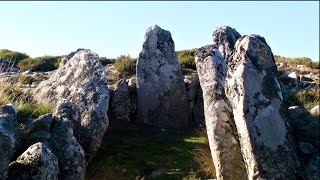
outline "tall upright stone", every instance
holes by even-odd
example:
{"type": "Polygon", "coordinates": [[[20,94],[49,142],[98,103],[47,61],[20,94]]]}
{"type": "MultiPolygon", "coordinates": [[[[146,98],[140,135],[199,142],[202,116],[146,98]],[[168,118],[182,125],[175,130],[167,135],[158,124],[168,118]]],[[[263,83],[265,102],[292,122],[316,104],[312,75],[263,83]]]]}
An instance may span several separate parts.
{"type": "MultiPolygon", "coordinates": [[[[80,115],[81,126],[79,143],[80,143],[84,150],[88,160],[93,156],[100,145],[103,137],[107,129],[109,122],[107,114],[109,103],[109,92],[107,86],[107,80],[104,68],[99,60],[99,56],[96,53],[92,52],[88,49],[80,49],[75,52],[71,53],[61,65],[57,71],[47,80],[40,83],[34,91],[35,98],[39,101],[46,102],[56,107],[58,101],[62,99],[67,99],[79,107],[80,115]]],[[[74,121],[74,127],[78,127],[78,123],[74,121]]],[[[79,132],[76,129],[75,132],[79,132]]]]}
{"type": "Polygon", "coordinates": [[[212,156],[216,171],[216,176],[218,180],[226,179],[241,180],[247,178],[246,168],[242,156],[236,128],[233,117],[232,109],[226,96],[225,91],[225,80],[227,72],[227,65],[216,46],[212,45],[208,45],[197,49],[195,60],[201,87],[203,91],[204,111],[208,138],[212,156]]]}
{"type": "Polygon", "coordinates": [[[241,36],[235,29],[228,26],[222,26],[215,29],[212,36],[213,42],[213,44],[217,46],[221,54],[224,59],[228,59],[228,57],[233,49],[236,42],[238,38],[242,37],[241,36]]]}
{"type": "Polygon", "coordinates": [[[146,33],[144,43],[137,62],[137,120],[138,122],[152,125],[163,128],[181,128],[188,125],[187,100],[186,90],[183,79],[181,70],[175,50],[174,42],[169,31],[164,30],[156,25],[149,28],[146,33]]]}
{"type": "Polygon", "coordinates": [[[282,101],[282,96],[279,84],[275,75],[277,70],[274,58],[270,48],[263,37],[256,35],[251,35],[243,37],[236,42],[235,48],[228,62],[227,88],[226,90],[228,99],[229,99],[233,109],[234,117],[240,139],[240,143],[243,155],[247,168],[249,179],[288,179],[294,177],[297,172],[298,163],[296,158],[296,154],[292,139],[287,127],[287,124],[279,112],[282,101]]]}

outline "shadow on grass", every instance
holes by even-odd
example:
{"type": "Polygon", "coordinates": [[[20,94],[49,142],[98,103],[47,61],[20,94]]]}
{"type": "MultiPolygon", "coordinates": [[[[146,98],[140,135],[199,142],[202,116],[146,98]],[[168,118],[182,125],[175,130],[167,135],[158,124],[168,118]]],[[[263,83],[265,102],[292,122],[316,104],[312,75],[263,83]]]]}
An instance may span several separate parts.
{"type": "MultiPolygon", "coordinates": [[[[182,179],[199,179],[210,178],[209,173],[202,170],[201,166],[194,157],[198,149],[209,149],[204,133],[194,130],[184,131],[160,131],[147,129],[133,130],[117,130],[110,128],[106,134],[101,147],[93,159],[88,166],[86,175],[86,179],[116,179],[120,180],[125,179],[182,179]]],[[[211,156],[209,152],[210,157],[209,158],[211,162],[211,156]]]]}

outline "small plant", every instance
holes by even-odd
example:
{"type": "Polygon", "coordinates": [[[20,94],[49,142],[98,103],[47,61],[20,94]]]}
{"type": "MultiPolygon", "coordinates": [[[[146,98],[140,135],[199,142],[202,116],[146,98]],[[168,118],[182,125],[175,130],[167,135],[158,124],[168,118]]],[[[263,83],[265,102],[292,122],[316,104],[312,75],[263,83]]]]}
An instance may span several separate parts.
{"type": "Polygon", "coordinates": [[[319,105],[320,94],[320,90],[318,89],[311,89],[309,90],[304,90],[300,91],[297,93],[288,97],[287,102],[288,106],[293,106],[295,105],[302,106],[306,109],[309,110],[317,105],[319,105]]]}
{"type": "Polygon", "coordinates": [[[196,70],[195,57],[195,53],[196,49],[191,49],[193,50],[185,50],[177,51],[177,54],[180,66],[183,68],[188,69],[196,70]]]}
{"type": "Polygon", "coordinates": [[[115,62],[115,67],[120,73],[121,78],[123,77],[127,77],[132,76],[136,74],[136,61],[138,61],[134,58],[131,58],[130,55],[124,56],[126,55],[121,55],[120,58],[119,56],[115,62]]]}

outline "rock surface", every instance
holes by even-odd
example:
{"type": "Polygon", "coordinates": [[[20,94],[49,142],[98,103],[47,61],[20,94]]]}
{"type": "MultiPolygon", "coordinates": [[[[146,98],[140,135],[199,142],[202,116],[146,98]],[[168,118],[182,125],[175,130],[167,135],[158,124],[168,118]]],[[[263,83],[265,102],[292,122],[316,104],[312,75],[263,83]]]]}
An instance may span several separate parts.
{"type": "Polygon", "coordinates": [[[70,100],[77,105],[80,111],[81,119],[80,137],[79,142],[86,153],[87,158],[89,159],[93,156],[100,145],[103,137],[107,129],[109,122],[107,115],[109,100],[109,93],[107,87],[107,81],[105,72],[97,54],[90,51],[89,49],[77,51],[65,64],[61,67],[46,81],[41,82],[37,88],[34,91],[35,98],[39,101],[44,101],[56,106],[58,100],[65,99],[70,100]]]}
{"type": "Polygon", "coordinates": [[[118,121],[123,121],[130,122],[131,105],[130,100],[130,95],[127,81],[124,79],[122,79],[118,81],[116,88],[113,93],[113,94],[110,107],[112,112],[113,118],[113,120],[118,121]]]}
{"type": "Polygon", "coordinates": [[[227,82],[227,95],[232,105],[235,121],[238,131],[242,153],[247,167],[249,179],[286,179],[290,177],[294,177],[297,173],[299,167],[293,142],[286,123],[279,112],[282,101],[282,96],[278,82],[275,76],[277,70],[271,49],[267,44],[264,38],[258,35],[250,35],[243,37],[236,42],[235,48],[229,60],[227,82]]]}
{"type": "Polygon", "coordinates": [[[20,157],[18,157],[16,161],[10,163],[9,172],[9,179],[15,180],[16,179],[26,180],[29,179],[36,179],[57,180],[58,178],[59,170],[57,157],[52,153],[50,149],[40,142],[35,144],[34,144],[27,149],[20,157]]]}
{"type": "Polygon", "coordinates": [[[319,113],[320,109],[320,106],[318,105],[314,107],[310,110],[310,114],[315,117],[319,116],[320,112],[319,113]]]}
{"type": "Polygon", "coordinates": [[[51,138],[51,134],[50,129],[52,122],[53,121],[52,114],[45,114],[47,115],[43,115],[33,120],[26,124],[27,128],[29,129],[27,139],[28,140],[27,144],[30,145],[40,142],[45,143],[47,146],[51,138]]]}
{"type": "Polygon", "coordinates": [[[56,118],[55,116],[52,125],[52,137],[50,141],[51,148],[53,153],[58,157],[59,163],[60,174],[59,179],[66,179],[64,180],[73,179],[84,179],[85,175],[85,170],[86,164],[84,151],[73,135],[73,126],[71,120],[64,117],[60,117],[59,111],[56,118]]]}
{"type": "Polygon", "coordinates": [[[237,132],[233,118],[232,109],[226,97],[224,88],[225,84],[225,79],[227,72],[227,65],[216,46],[212,45],[208,45],[197,49],[195,61],[203,93],[204,107],[206,125],[209,143],[213,160],[215,166],[217,179],[246,179],[247,177],[245,164],[242,158],[240,146],[237,135],[237,132]]]}
{"type": "Polygon", "coordinates": [[[137,121],[140,123],[144,123],[163,128],[182,128],[188,126],[187,99],[186,91],[180,66],[178,62],[177,56],[175,51],[174,42],[169,31],[164,30],[157,26],[153,26],[147,29],[142,50],[139,55],[137,62],[137,121]]]}
{"type": "Polygon", "coordinates": [[[212,36],[213,42],[213,44],[217,46],[223,58],[227,60],[228,58],[228,57],[233,49],[236,42],[241,36],[235,29],[228,26],[222,26],[215,29],[212,36]]]}
{"type": "Polygon", "coordinates": [[[15,117],[16,114],[14,109],[10,106],[4,105],[5,106],[0,106],[0,156],[0,179],[6,179],[8,176],[8,167],[16,146],[17,144],[17,139],[18,123],[15,117]]]}

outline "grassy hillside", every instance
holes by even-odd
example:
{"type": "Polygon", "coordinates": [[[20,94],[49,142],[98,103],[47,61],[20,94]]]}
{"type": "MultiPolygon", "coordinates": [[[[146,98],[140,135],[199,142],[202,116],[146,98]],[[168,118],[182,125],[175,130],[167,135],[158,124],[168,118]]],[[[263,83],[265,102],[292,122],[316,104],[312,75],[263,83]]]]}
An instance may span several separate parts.
{"type": "Polygon", "coordinates": [[[29,56],[27,54],[19,52],[13,51],[6,49],[0,49],[0,59],[5,61],[9,61],[11,59],[12,62],[16,62],[14,63],[16,64],[22,60],[25,59],[29,58],[29,56]]]}

